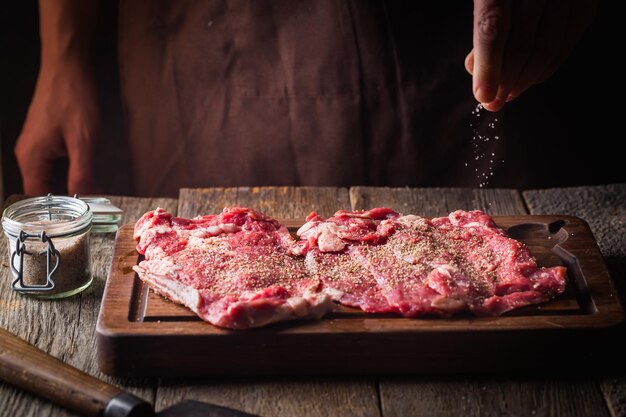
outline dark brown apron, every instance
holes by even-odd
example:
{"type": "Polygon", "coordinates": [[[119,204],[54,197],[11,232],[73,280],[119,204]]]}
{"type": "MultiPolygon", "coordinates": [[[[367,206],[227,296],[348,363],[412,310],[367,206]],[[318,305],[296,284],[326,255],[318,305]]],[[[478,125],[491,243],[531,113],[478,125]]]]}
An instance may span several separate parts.
{"type": "MultiPolygon", "coordinates": [[[[473,173],[487,169],[476,164],[465,165],[474,158],[469,124],[475,103],[471,94],[471,79],[462,66],[464,57],[471,48],[472,2],[453,2],[444,7],[415,2],[349,0],[281,1],[258,0],[168,1],[127,0],[120,2],[120,60],[122,97],[131,149],[136,195],[176,195],[180,187],[268,185],[380,185],[393,186],[446,185],[477,186],[480,182],[473,173]]],[[[494,141],[480,152],[498,153],[498,142],[494,141]]],[[[497,166],[483,158],[479,163],[497,166]]]]}

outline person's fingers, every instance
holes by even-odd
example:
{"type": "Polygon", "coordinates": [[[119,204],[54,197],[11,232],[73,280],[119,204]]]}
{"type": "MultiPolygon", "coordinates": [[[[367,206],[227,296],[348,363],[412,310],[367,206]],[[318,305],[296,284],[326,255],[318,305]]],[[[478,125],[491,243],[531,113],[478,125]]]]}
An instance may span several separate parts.
{"type": "MultiPolygon", "coordinates": [[[[485,109],[492,112],[496,112],[502,109],[505,103],[506,102],[497,98],[492,101],[487,103],[481,103],[485,109]]],[[[467,56],[465,60],[465,65],[466,69],[470,75],[473,75],[474,57],[474,51],[472,50],[467,56]]]]}
{"type": "Polygon", "coordinates": [[[68,194],[92,194],[97,192],[97,188],[95,178],[94,157],[95,159],[95,142],[92,132],[84,130],[67,134],[71,135],[66,142],[68,149],[69,164],[67,184],[68,194]]]}
{"type": "Polygon", "coordinates": [[[47,152],[45,148],[38,145],[41,141],[27,133],[23,133],[18,139],[15,149],[15,154],[23,181],[23,189],[25,194],[34,196],[39,195],[43,195],[57,191],[57,181],[55,181],[54,172],[55,161],[61,156],[47,152]]]}
{"type": "Polygon", "coordinates": [[[68,173],[68,181],[67,186],[68,190],[68,194],[77,194],[81,195],[97,193],[97,189],[93,167],[92,163],[93,159],[85,156],[74,156],[70,161],[68,173]]]}
{"type": "MultiPolygon", "coordinates": [[[[485,103],[481,103],[485,109],[492,112],[496,112],[500,110],[504,107],[505,101],[497,97],[490,102],[485,103]]],[[[474,57],[473,50],[468,55],[465,62],[466,68],[469,73],[473,74],[474,57]]]]}
{"type": "Polygon", "coordinates": [[[545,0],[535,0],[527,1],[523,0],[513,2],[512,6],[510,28],[503,59],[502,74],[499,89],[497,96],[501,101],[506,101],[509,93],[516,84],[527,62],[533,53],[534,41],[543,12],[545,0]]]}
{"type": "Polygon", "coordinates": [[[511,0],[474,0],[474,18],[473,41],[474,50],[473,71],[473,91],[477,100],[482,103],[491,103],[496,97],[501,76],[503,53],[509,31],[511,0]]]}
{"type": "Polygon", "coordinates": [[[515,85],[511,90],[509,96],[509,100],[514,99],[537,82],[546,69],[552,67],[556,57],[560,56],[560,49],[564,39],[570,8],[570,1],[566,0],[551,0],[545,3],[544,11],[538,28],[533,52],[524,67],[515,85]]]}
{"type": "Polygon", "coordinates": [[[473,75],[474,57],[474,51],[473,48],[467,56],[466,56],[464,64],[467,71],[470,75],[473,75]]]}
{"type": "Polygon", "coordinates": [[[492,112],[496,112],[501,110],[504,106],[506,103],[506,101],[499,98],[497,98],[487,103],[482,103],[483,107],[487,110],[492,112]]]}

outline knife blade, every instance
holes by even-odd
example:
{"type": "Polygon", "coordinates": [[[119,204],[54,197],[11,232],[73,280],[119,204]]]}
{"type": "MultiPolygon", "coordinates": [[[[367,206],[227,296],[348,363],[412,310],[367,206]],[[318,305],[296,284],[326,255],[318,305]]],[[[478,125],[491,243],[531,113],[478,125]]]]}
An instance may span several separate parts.
{"type": "Polygon", "coordinates": [[[57,404],[77,412],[82,415],[92,417],[102,416],[107,417],[141,417],[148,416],[171,417],[253,417],[255,415],[219,406],[190,400],[182,401],[155,414],[151,404],[115,386],[108,384],[65,363],[3,329],[0,329],[0,380],[46,398],[57,404]]]}

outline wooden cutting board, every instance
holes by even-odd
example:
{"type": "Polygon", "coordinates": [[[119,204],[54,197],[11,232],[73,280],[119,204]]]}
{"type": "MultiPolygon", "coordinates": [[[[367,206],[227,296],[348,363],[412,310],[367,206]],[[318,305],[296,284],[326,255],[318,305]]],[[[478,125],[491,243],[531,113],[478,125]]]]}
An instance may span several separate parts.
{"type": "MultiPolygon", "coordinates": [[[[97,325],[97,350],[100,369],[107,374],[118,376],[165,376],[169,377],[255,374],[372,374],[440,372],[493,371],[537,368],[550,369],[576,361],[591,361],[606,332],[625,320],[624,311],[591,231],[583,219],[567,216],[525,216],[494,216],[496,223],[508,230],[509,235],[529,245],[540,266],[566,265],[567,269],[567,289],[561,297],[542,305],[523,308],[499,317],[480,318],[472,317],[409,319],[391,315],[371,314],[344,307],[318,321],[298,321],[274,324],[263,328],[240,331],[221,329],[202,321],[188,309],[173,303],[152,292],[139,279],[132,268],[139,260],[132,237],[133,225],[125,225],[117,232],[114,256],[104,294],[97,325]]],[[[291,229],[297,228],[301,221],[282,221],[291,229]]]]}

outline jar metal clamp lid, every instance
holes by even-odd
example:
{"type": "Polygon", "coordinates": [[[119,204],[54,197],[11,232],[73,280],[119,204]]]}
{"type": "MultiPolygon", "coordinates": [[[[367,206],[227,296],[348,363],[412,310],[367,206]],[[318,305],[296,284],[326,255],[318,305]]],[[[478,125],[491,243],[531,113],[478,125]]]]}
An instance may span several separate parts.
{"type": "Polygon", "coordinates": [[[16,277],[12,284],[12,288],[16,291],[50,291],[54,289],[55,285],[52,277],[58,268],[61,261],[61,254],[55,248],[52,241],[44,230],[39,234],[29,234],[21,231],[19,236],[16,240],[15,249],[12,253],[10,265],[16,277]],[[26,284],[23,279],[24,261],[24,255],[32,255],[32,253],[27,251],[24,241],[29,238],[34,238],[36,237],[40,238],[42,242],[48,244],[46,251],[46,284],[26,284]],[[16,255],[19,259],[19,267],[17,268],[13,265],[16,255]],[[55,262],[51,270],[51,260],[54,256],[55,262]]]}

